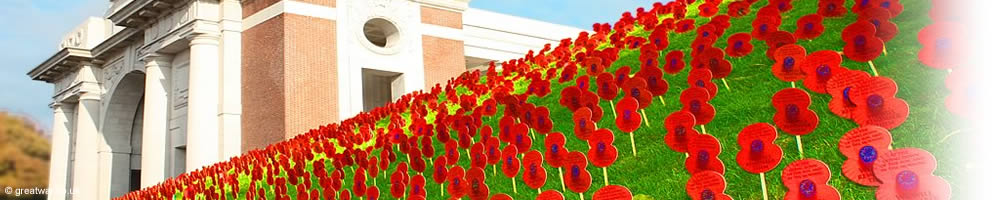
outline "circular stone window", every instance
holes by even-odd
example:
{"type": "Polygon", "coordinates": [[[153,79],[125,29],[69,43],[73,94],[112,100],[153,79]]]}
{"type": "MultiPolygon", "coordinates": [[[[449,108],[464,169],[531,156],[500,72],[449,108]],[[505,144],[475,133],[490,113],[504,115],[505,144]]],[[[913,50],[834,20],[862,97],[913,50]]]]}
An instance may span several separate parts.
{"type": "Polygon", "coordinates": [[[376,46],[385,48],[394,46],[398,42],[399,38],[399,31],[395,25],[391,22],[385,19],[379,18],[374,18],[367,21],[364,25],[363,30],[365,38],[371,43],[376,46]]]}

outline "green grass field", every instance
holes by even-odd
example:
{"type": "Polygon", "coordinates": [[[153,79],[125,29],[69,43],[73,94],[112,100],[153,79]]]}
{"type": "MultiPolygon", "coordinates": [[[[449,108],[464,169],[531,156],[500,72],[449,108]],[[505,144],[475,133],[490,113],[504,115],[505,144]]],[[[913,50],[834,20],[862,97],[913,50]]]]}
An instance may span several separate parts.
{"type": "MultiPolygon", "coordinates": [[[[943,104],[948,91],[944,87],[944,79],[948,72],[926,67],[917,60],[917,53],[921,47],[917,40],[918,30],[931,23],[928,13],[930,0],[900,0],[906,10],[892,21],[899,26],[900,34],[886,44],[888,54],[874,61],[881,75],[895,80],[899,87],[897,97],[906,100],[910,107],[910,115],[904,124],[892,130],[894,148],[913,147],[925,149],[936,156],[939,166],[935,173],[952,183],[953,197],[961,198],[963,193],[961,177],[965,176],[962,163],[968,163],[956,156],[961,143],[961,136],[951,137],[959,128],[955,122],[955,116],[946,110],[943,104]]],[[[765,57],[766,43],[754,40],[754,53],[739,59],[730,59],[733,65],[733,72],[727,79],[731,89],[727,91],[720,80],[716,82],[720,89],[718,95],[711,102],[717,110],[716,118],[706,126],[707,132],[717,137],[722,145],[721,158],[726,167],[727,193],[735,199],[762,199],[759,175],[743,171],[736,163],[738,132],[747,125],[760,122],[772,123],[772,116],[775,111],[770,105],[771,95],[792,85],[776,78],[770,73],[771,60],[765,57]]],[[[607,101],[600,102],[606,114],[597,127],[613,130],[616,136],[615,146],[620,150],[618,160],[608,170],[610,184],[627,186],[636,195],[648,199],[688,199],[684,187],[690,176],[682,165],[686,155],[669,150],[663,142],[664,135],[663,120],[667,115],[680,109],[679,94],[687,86],[686,79],[689,68],[676,75],[664,75],[671,87],[664,97],[665,105],[655,98],[645,112],[649,118],[649,125],[644,125],[635,133],[638,156],[631,156],[628,134],[618,131],[611,116],[613,109],[607,101]]],[[[831,96],[812,93],[811,109],[819,115],[820,124],[813,133],[802,137],[804,157],[822,160],[829,165],[833,176],[829,184],[838,189],[844,199],[874,199],[875,188],[854,184],[841,175],[840,168],[846,158],[839,153],[837,146],[842,134],[858,126],[852,121],[838,117],[827,109],[831,96]]],[[[587,143],[573,137],[572,112],[558,104],[560,90],[572,85],[572,81],[562,84],[552,80],[552,93],[544,98],[530,97],[527,102],[549,107],[554,125],[553,131],[567,134],[566,148],[570,151],[588,151],[587,143]]],[[[794,137],[780,132],[776,142],[785,152],[782,163],[766,175],[768,199],[782,199],[786,190],[780,180],[780,172],[785,166],[799,158],[794,137]]],[[[856,15],[850,12],[843,18],[827,18],[824,22],[827,31],[816,40],[798,42],[810,52],[821,50],[841,50],[844,44],[840,39],[840,30],[855,21],[856,15]]],[[[519,177],[516,195],[512,191],[511,180],[487,166],[487,184],[492,193],[506,193],[517,199],[534,199],[538,192],[525,186],[519,177]]],[[[797,18],[816,12],[817,2],[808,0],[793,1],[794,9],[784,14],[781,30],[794,32],[797,18]]],[[[731,26],[715,46],[725,48],[725,41],[732,33],[749,32],[754,13],[744,17],[732,19],[731,26]]],[[[663,53],[672,50],[683,50],[688,57],[694,32],[682,34],[670,34],[670,45],[663,53]]],[[[621,50],[619,59],[606,71],[613,71],[623,66],[632,66],[632,72],[638,71],[638,50],[621,50]]],[[[542,190],[561,190],[557,169],[547,167],[548,179],[542,190]]],[[[428,199],[446,199],[440,194],[441,186],[433,183],[429,169],[423,173],[427,178],[428,199]]],[[[588,198],[603,185],[601,169],[589,165],[593,180],[592,188],[584,195],[588,198]]],[[[384,199],[393,199],[389,194],[388,176],[380,176],[376,181],[384,199]]],[[[870,71],[867,63],[854,62],[845,58],[844,66],[854,70],[870,71]]],[[[501,114],[484,119],[484,124],[496,128],[501,114]]],[[[543,138],[535,137],[532,149],[543,151],[543,138]]],[[[469,165],[468,155],[463,153],[459,164],[464,167],[469,165]]],[[[436,155],[444,154],[443,144],[435,142],[436,155]]],[[[353,169],[348,169],[345,183],[351,183],[353,169]]],[[[577,199],[579,195],[566,191],[566,199],[577,199]]],[[[762,0],[751,6],[756,9],[765,5],[768,1],[762,0]]],[[[698,17],[697,25],[705,24],[709,19],[698,17]]],[[[522,81],[515,92],[524,92],[525,85],[522,81]]],[[[726,13],[727,0],[721,7],[720,13],[726,13]]],[[[243,192],[247,189],[245,181],[241,181],[243,192]]],[[[698,13],[692,10],[688,17],[693,17],[698,13]]],[[[845,6],[849,8],[854,2],[849,0],[845,6]]],[[[632,34],[641,35],[648,34],[639,31],[632,34]]],[[[394,170],[398,161],[388,168],[394,170]]],[[[314,186],[319,180],[313,177],[314,186]]],[[[294,185],[288,188],[294,193],[294,185]]]]}

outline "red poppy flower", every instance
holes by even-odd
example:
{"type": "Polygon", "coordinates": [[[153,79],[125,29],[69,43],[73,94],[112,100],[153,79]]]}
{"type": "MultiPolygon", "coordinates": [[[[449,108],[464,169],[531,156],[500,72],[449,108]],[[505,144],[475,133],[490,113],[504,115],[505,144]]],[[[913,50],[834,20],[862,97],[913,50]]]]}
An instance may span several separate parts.
{"type": "Polygon", "coordinates": [[[519,154],[517,146],[513,145],[509,145],[504,148],[501,155],[502,155],[501,167],[505,176],[512,178],[516,176],[520,168],[520,161],[517,156],[519,154]]]}
{"type": "Polygon", "coordinates": [[[850,180],[856,183],[867,186],[877,186],[881,184],[875,176],[872,168],[874,163],[881,156],[888,151],[892,142],[892,138],[888,130],[877,126],[863,126],[851,130],[844,134],[839,141],[839,147],[840,153],[846,156],[847,160],[843,163],[842,168],[843,175],[850,180]]]}
{"type": "Polygon", "coordinates": [[[727,184],[722,174],[715,171],[702,171],[692,175],[686,184],[686,191],[689,197],[694,200],[730,200],[733,198],[724,193],[727,184]]]}
{"type": "Polygon", "coordinates": [[[802,17],[797,21],[797,28],[794,34],[795,37],[800,40],[804,39],[809,40],[814,39],[818,37],[824,32],[825,28],[823,24],[823,16],[816,14],[810,14],[802,17]]]}
{"type": "Polygon", "coordinates": [[[589,75],[583,75],[585,76],[581,76],[576,79],[576,87],[580,89],[582,91],[589,91],[590,77],[589,75]]]}
{"type": "Polygon", "coordinates": [[[766,52],[766,56],[771,59],[776,61],[774,54],[778,48],[791,44],[795,44],[797,40],[792,34],[786,31],[775,31],[767,36],[765,41],[769,48],[768,48],[766,52]]]}
{"type": "Polygon", "coordinates": [[[547,190],[542,192],[537,196],[535,200],[564,200],[564,196],[559,192],[554,190],[547,190]]]}
{"type": "Polygon", "coordinates": [[[605,100],[612,100],[618,96],[619,90],[618,85],[614,81],[614,76],[611,74],[606,72],[599,75],[596,80],[597,92],[598,96],[605,100]]]}
{"type": "Polygon", "coordinates": [[[501,157],[501,152],[499,148],[500,143],[499,139],[495,137],[492,137],[487,140],[486,141],[485,150],[484,150],[487,158],[487,162],[491,164],[496,164],[500,161],[501,157]]]}
{"type": "Polygon", "coordinates": [[[380,193],[378,188],[373,186],[374,187],[371,187],[367,188],[366,195],[367,199],[372,200],[379,199],[380,193]]]}
{"type": "Polygon", "coordinates": [[[575,151],[569,153],[563,167],[567,169],[568,173],[564,174],[564,180],[568,188],[575,193],[583,193],[590,189],[592,181],[591,175],[586,168],[588,163],[587,158],[583,153],[575,151]]]}
{"type": "Polygon", "coordinates": [[[578,68],[576,64],[569,64],[565,66],[564,66],[558,80],[559,83],[563,83],[567,81],[572,80],[573,77],[576,77],[578,70],[578,68]]]}
{"type": "Polygon", "coordinates": [[[471,200],[486,200],[489,196],[490,191],[488,186],[485,182],[485,174],[482,168],[478,167],[472,167],[466,172],[465,179],[468,183],[468,195],[471,200]]]}
{"type": "Polygon", "coordinates": [[[583,62],[581,67],[585,68],[586,73],[591,76],[595,76],[602,72],[604,72],[606,66],[603,65],[603,62],[601,58],[596,56],[593,56],[586,58],[583,62]]]}
{"type": "Polygon", "coordinates": [[[711,81],[712,77],[712,72],[707,69],[694,69],[689,72],[687,80],[689,87],[698,87],[706,89],[709,93],[709,100],[713,99],[717,92],[719,87],[715,83],[711,81]]]}
{"type": "Polygon", "coordinates": [[[545,184],[546,180],[546,171],[542,164],[542,155],[538,150],[533,150],[525,153],[523,159],[523,163],[525,171],[522,174],[522,178],[528,187],[533,189],[537,189],[541,187],[545,184]]]}
{"type": "Polygon", "coordinates": [[[532,144],[532,139],[529,135],[527,126],[522,123],[518,123],[515,127],[516,132],[512,141],[511,145],[517,146],[518,153],[523,153],[529,150],[532,144]]]}
{"type": "Polygon", "coordinates": [[[875,35],[881,39],[885,42],[892,40],[898,32],[898,28],[896,24],[890,21],[892,15],[888,10],[880,8],[868,8],[859,13],[858,21],[866,21],[872,23],[876,27],[876,31],[875,35]]]}
{"type": "Polygon", "coordinates": [[[624,186],[614,185],[609,185],[601,188],[596,191],[593,195],[592,200],[632,200],[633,196],[630,190],[624,186]]]}
{"type": "Polygon", "coordinates": [[[873,60],[881,55],[884,45],[882,40],[875,36],[875,26],[868,22],[855,22],[845,28],[842,32],[842,38],[846,43],[843,52],[850,59],[859,62],[865,62],[873,60]]]}
{"type": "Polygon", "coordinates": [[[590,161],[596,166],[602,168],[607,167],[614,163],[617,158],[618,152],[617,148],[614,145],[614,135],[609,129],[599,129],[588,139],[589,150],[587,154],[590,161]]]}
{"type": "Polygon", "coordinates": [[[495,194],[489,199],[492,200],[513,200],[511,199],[513,198],[506,194],[501,193],[499,194],[495,194]]]}
{"type": "Polygon", "coordinates": [[[820,0],[817,9],[816,13],[824,17],[841,17],[845,15],[847,11],[846,7],[844,5],[845,0],[820,0]]]}
{"type": "Polygon", "coordinates": [[[558,132],[553,132],[555,133],[548,134],[545,139],[545,152],[544,159],[547,164],[553,167],[563,167],[563,162],[567,154],[567,149],[565,148],[566,138],[562,133],[558,132]]]}
{"type": "Polygon", "coordinates": [[[779,10],[779,11],[783,13],[789,11],[793,9],[793,6],[791,2],[793,0],[769,0],[769,7],[773,7],[779,10]]]}
{"type": "Polygon", "coordinates": [[[730,3],[728,6],[728,10],[727,14],[730,16],[739,18],[748,15],[750,12],[749,7],[750,9],[750,3],[749,3],[745,1],[737,1],[730,3]]]}
{"type": "Polygon", "coordinates": [[[841,73],[835,74],[827,83],[827,91],[831,94],[832,98],[828,106],[831,112],[843,118],[852,118],[853,113],[857,106],[851,99],[852,89],[861,81],[870,78],[870,75],[866,72],[854,70],[846,70],[841,73]]]}
{"type": "Polygon", "coordinates": [[[696,22],[692,19],[683,19],[678,22],[674,31],[678,33],[685,33],[689,31],[694,30],[695,26],[694,23],[696,22]]]}
{"type": "Polygon", "coordinates": [[[689,112],[695,116],[696,120],[696,124],[701,125],[707,124],[709,122],[715,117],[715,109],[712,105],[708,103],[710,96],[709,92],[705,88],[695,87],[690,87],[682,92],[680,98],[681,104],[683,104],[682,110],[689,112]]]}
{"type": "Polygon", "coordinates": [[[352,187],[352,192],[355,194],[363,194],[366,192],[367,186],[365,182],[367,177],[365,173],[365,168],[363,168],[359,167],[355,172],[354,179],[353,178],[354,183],[352,187]]]}
{"type": "Polygon", "coordinates": [[[603,109],[599,105],[599,98],[596,93],[588,91],[584,91],[582,95],[582,102],[583,106],[590,109],[592,114],[591,119],[593,121],[600,121],[602,117],[603,113],[603,109]]]}
{"type": "Polygon", "coordinates": [[[828,184],[831,177],[830,169],[827,165],[821,161],[813,159],[805,159],[792,162],[782,172],[781,178],[783,183],[789,190],[785,196],[785,200],[840,200],[841,198],[838,190],[828,184]]]}
{"type": "Polygon", "coordinates": [[[574,129],[574,134],[578,139],[583,140],[587,140],[590,136],[592,132],[596,129],[596,125],[594,123],[591,119],[592,117],[591,110],[586,107],[581,107],[575,111],[573,115],[574,129]]]}
{"type": "Polygon", "coordinates": [[[746,127],[738,134],[738,142],[741,148],[737,155],[737,162],[741,168],[748,172],[755,174],[763,173],[769,171],[777,166],[781,160],[783,152],[779,146],[773,143],[777,136],[777,132],[772,125],[765,123],[756,123],[746,127]]]}
{"type": "Polygon", "coordinates": [[[642,116],[638,113],[638,109],[639,103],[634,98],[630,97],[625,97],[616,104],[615,109],[617,114],[616,123],[617,127],[623,132],[629,133],[633,132],[638,129],[642,122],[642,116]]]}
{"type": "Polygon", "coordinates": [[[783,131],[792,135],[805,135],[811,133],[817,126],[819,122],[817,114],[808,107],[812,103],[808,93],[801,89],[795,88],[787,88],[775,93],[772,97],[772,105],[777,111],[773,117],[775,124],[783,131]]]}
{"type": "Polygon", "coordinates": [[[764,40],[773,32],[778,31],[778,28],[781,24],[781,19],[771,16],[758,14],[758,17],[752,22],[753,30],[750,32],[754,39],[764,40]]]}
{"type": "Polygon", "coordinates": [[[785,45],[775,50],[773,59],[778,61],[772,65],[772,73],[780,80],[788,82],[794,82],[806,78],[800,67],[805,60],[806,56],[806,50],[801,46],[793,44],[785,45]]]}
{"type": "Polygon", "coordinates": [[[859,105],[852,115],[852,119],[860,125],[873,125],[880,126],[887,129],[892,129],[902,124],[908,116],[909,112],[909,107],[906,101],[894,97],[896,90],[895,82],[888,78],[882,77],[873,77],[858,85],[852,92],[850,98],[855,105],[859,105]]]}
{"type": "Polygon", "coordinates": [[[451,166],[455,165],[458,161],[460,157],[460,153],[458,151],[458,145],[456,141],[455,140],[451,140],[445,143],[445,154],[446,162],[447,166],[451,166]]]}
{"type": "Polygon", "coordinates": [[[426,182],[425,178],[421,175],[417,175],[413,176],[410,180],[409,184],[410,190],[409,195],[414,196],[426,196],[426,182]]]}
{"type": "Polygon", "coordinates": [[[624,87],[624,83],[631,78],[631,67],[627,66],[621,66],[620,68],[616,70],[614,80],[616,84],[620,87],[624,87]]]}
{"type": "Polygon", "coordinates": [[[751,44],[751,35],[747,33],[737,33],[730,36],[728,40],[728,45],[726,49],[727,55],[731,57],[743,57],[747,55],[753,51],[753,44],[751,44]]]}
{"type": "Polygon", "coordinates": [[[827,82],[835,75],[847,70],[841,66],[842,58],[837,52],[830,50],[823,50],[811,53],[806,57],[804,63],[801,65],[801,69],[806,75],[803,85],[810,90],[816,93],[827,94],[827,82]]]}
{"type": "Polygon", "coordinates": [[[933,174],[937,164],[936,160],[932,154],[924,150],[915,148],[904,148],[890,151],[880,157],[874,164],[873,168],[875,175],[882,183],[876,191],[876,199],[951,199],[951,186],[947,181],[933,174]]]}
{"type": "Polygon", "coordinates": [[[718,141],[714,136],[706,134],[692,134],[687,147],[687,152],[691,155],[686,158],[685,163],[686,170],[691,174],[696,174],[703,171],[713,171],[722,174],[725,172],[725,168],[718,156],[721,151],[721,147],[718,141]]]}
{"type": "Polygon", "coordinates": [[[469,183],[465,178],[465,171],[462,167],[458,166],[454,166],[448,170],[447,183],[447,187],[446,189],[448,194],[455,198],[459,198],[466,195],[468,191],[469,187],[469,183]]]}
{"type": "Polygon", "coordinates": [[[698,7],[699,11],[699,16],[704,17],[711,17],[717,14],[718,12],[718,6],[717,4],[707,3],[707,2],[702,4],[698,7]]]}
{"type": "Polygon", "coordinates": [[[487,163],[487,157],[485,154],[485,147],[484,143],[479,143],[473,144],[469,153],[470,161],[470,167],[476,167],[485,168],[485,167],[487,163]]]}
{"type": "Polygon", "coordinates": [[[719,37],[716,33],[718,29],[715,25],[709,24],[705,24],[697,28],[697,35],[698,33],[696,40],[703,40],[710,44],[717,40],[718,36],[719,37]]]}
{"type": "Polygon", "coordinates": [[[621,87],[622,91],[626,94],[625,96],[637,100],[638,105],[637,109],[642,109],[648,106],[651,102],[652,98],[652,94],[648,89],[647,85],[645,81],[642,77],[633,77],[626,81],[624,85],[621,87]]]}
{"type": "Polygon", "coordinates": [[[536,117],[534,119],[535,130],[537,131],[537,134],[546,134],[551,131],[553,127],[553,123],[550,117],[550,113],[548,107],[540,106],[535,108],[535,112],[536,117]]]}
{"type": "MultiPolygon", "coordinates": [[[[531,83],[528,87],[528,91],[526,92],[533,94],[539,98],[544,97],[550,93],[551,91],[550,87],[550,83],[548,80],[542,79],[533,79],[531,83]]],[[[473,101],[475,100],[474,98],[473,101]]]]}
{"type": "Polygon", "coordinates": [[[638,71],[634,77],[644,79],[647,84],[647,87],[650,92],[652,96],[660,96],[666,93],[669,88],[669,84],[664,80],[662,71],[658,67],[654,66],[647,67],[642,67],[639,72],[638,71]]]}
{"type": "Polygon", "coordinates": [[[646,43],[646,39],[643,37],[632,36],[628,36],[627,38],[626,36],[626,44],[628,49],[636,49],[640,47],[641,47],[641,45],[646,43]]]}
{"type": "Polygon", "coordinates": [[[947,22],[939,22],[930,25],[922,29],[918,35],[918,40],[923,46],[918,55],[920,61],[927,66],[938,69],[944,69],[957,68],[963,65],[965,59],[961,59],[965,53],[968,45],[964,39],[966,34],[964,26],[955,23],[947,22]]]}
{"type": "Polygon", "coordinates": [[[691,63],[694,68],[706,68],[712,71],[713,78],[718,79],[727,77],[732,71],[732,65],[729,61],[725,59],[725,53],[721,48],[712,47],[707,49],[702,53],[698,55],[700,64],[691,63]]]}
{"type": "Polygon", "coordinates": [[[653,45],[644,45],[644,49],[643,51],[642,49],[639,58],[639,62],[641,63],[640,68],[640,70],[644,68],[652,67],[655,68],[659,66],[658,60],[659,58],[659,53],[658,51],[654,49],[649,49],[651,48],[655,48],[651,46],[653,45]],[[651,47],[649,48],[645,48],[646,47],[651,47]]]}
{"type": "Polygon", "coordinates": [[[665,63],[663,69],[666,73],[671,74],[675,74],[679,72],[685,68],[684,55],[683,51],[678,50],[674,50],[666,54],[665,59],[665,63]]]}
{"type": "Polygon", "coordinates": [[[678,152],[687,153],[688,142],[693,135],[698,133],[693,127],[695,122],[695,118],[693,114],[682,110],[673,113],[667,116],[664,121],[664,126],[667,132],[664,138],[664,142],[670,149],[678,152]]]}
{"type": "Polygon", "coordinates": [[[649,44],[654,46],[656,51],[660,51],[666,48],[669,44],[668,31],[666,28],[662,28],[662,26],[659,26],[650,34],[649,39],[649,44]]]}
{"type": "MultiPolygon", "coordinates": [[[[563,106],[570,110],[576,110],[582,106],[581,94],[581,90],[577,87],[565,87],[561,92],[559,103],[563,106]]],[[[502,118],[500,122],[501,134],[501,139],[504,139],[504,119],[502,118]]],[[[513,121],[513,119],[510,119],[511,124],[513,121]]],[[[507,119],[507,116],[503,117],[507,119]]]]}

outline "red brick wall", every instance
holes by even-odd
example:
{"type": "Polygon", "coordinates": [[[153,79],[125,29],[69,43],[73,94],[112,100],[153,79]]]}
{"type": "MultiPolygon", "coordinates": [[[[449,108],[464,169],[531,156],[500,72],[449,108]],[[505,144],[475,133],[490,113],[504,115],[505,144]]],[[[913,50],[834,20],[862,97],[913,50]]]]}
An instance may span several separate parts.
{"type": "Polygon", "coordinates": [[[244,31],[242,36],[243,86],[243,114],[241,118],[243,146],[244,151],[260,148],[306,132],[311,129],[338,121],[338,111],[337,105],[336,21],[292,14],[281,14],[275,17],[244,31]]]}
{"type": "Polygon", "coordinates": [[[338,118],[337,96],[336,33],[336,26],[335,21],[325,19],[296,15],[285,15],[285,71],[285,91],[286,121],[287,129],[285,133],[285,138],[290,138],[320,126],[336,122],[338,118]]]}
{"type": "Polygon", "coordinates": [[[285,35],[283,31],[284,23],[284,17],[279,15],[244,31],[242,35],[242,78],[241,82],[242,88],[242,108],[243,112],[241,118],[242,148],[244,152],[257,148],[261,148],[267,145],[283,139],[283,135],[278,133],[285,133],[285,115],[281,114],[285,112],[284,97],[285,92],[284,81],[284,70],[282,66],[285,61],[284,40],[285,35]]]}
{"type": "Polygon", "coordinates": [[[421,23],[430,24],[453,28],[462,29],[462,14],[457,12],[449,11],[441,9],[421,6],[421,23]]]}
{"type": "Polygon", "coordinates": [[[464,43],[461,41],[436,37],[423,34],[422,39],[424,65],[425,88],[429,89],[438,83],[446,83],[448,79],[455,77],[466,71],[464,59],[464,43]]]}
{"type": "Polygon", "coordinates": [[[241,2],[242,4],[242,12],[243,18],[246,18],[282,0],[245,0],[241,2]]]}

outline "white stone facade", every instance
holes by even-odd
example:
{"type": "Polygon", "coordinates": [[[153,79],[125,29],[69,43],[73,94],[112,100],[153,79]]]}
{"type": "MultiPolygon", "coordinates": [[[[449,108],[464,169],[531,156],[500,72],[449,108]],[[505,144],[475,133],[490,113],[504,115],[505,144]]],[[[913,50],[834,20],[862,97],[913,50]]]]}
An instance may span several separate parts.
{"type": "Polygon", "coordinates": [[[410,63],[425,63],[421,36],[430,36],[463,42],[466,67],[470,69],[494,61],[522,57],[524,52],[577,34],[583,30],[469,8],[466,0],[336,0],[337,8],[299,1],[281,0],[252,15],[243,16],[240,0],[113,0],[105,18],[91,17],[66,36],[56,53],[27,74],[33,79],[53,83],[54,92],[51,104],[54,117],[49,199],[110,199],[141,187],[151,186],[171,177],[238,155],[246,150],[241,147],[242,80],[242,32],[279,15],[294,14],[336,21],[337,77],[338,117],[345,119],[370,107],[398,97],[407,92],[427,89],[424,66],[410,63]],[[462,26],[457,28],[421,23],[421,5],[462,13],[462,26]],[[391,84],[389,91],[372,87],[367,82],[383,82],[391,84]],[[375,28],[380,35],[372,35],[375,28]]]}

